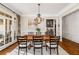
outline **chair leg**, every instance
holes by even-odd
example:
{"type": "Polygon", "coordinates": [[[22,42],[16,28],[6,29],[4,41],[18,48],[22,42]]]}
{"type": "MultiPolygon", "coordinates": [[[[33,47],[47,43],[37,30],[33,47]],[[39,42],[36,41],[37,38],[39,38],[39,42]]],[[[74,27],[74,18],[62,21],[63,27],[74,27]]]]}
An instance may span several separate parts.
{"type": "Polygon", "coordinates": [[[26,56],[27,54],[27,47],[26,49],[26,56]]]}
{"type": "Polygon", "coordinates": [[[19,46],[18,48],[18,56],[19,54],[19,46]]]}
{"type": "Polygon", "coordinates": [[[20,53],[20,48],[18,48],[18,56],[20,53]]]}
{"type": "Polygon", "coordinates": [[[34,49],[34,56],[35,54],[35,47],[34,49]]]}
{"type": "Polygon", "coordinates": [[[47,46],[45,41],[46,52],[47,50],[47,46]]]}
{"type": "Polygon", "coordinates": [[[51,47],[50,49],[50,56],[51,54],[51,47]]]}
{"type": "Polygon", "coordinates": [[[59,55],[58,48],[57,49],[57,55],[59,55]]]}
{"type": "Polygon", "coordinates": [[[41,48],[41,55],[43,55],[43,48],[41,48]]]}
{"type": "Polygon", "coordinates": [[[19,54],[19,48],[18,50],[18,56],[19,54]]]}
{"type": "Polygon", "coordinates": [[[47,44],[46,46],[46,52],[47,50],[47,44]]]}

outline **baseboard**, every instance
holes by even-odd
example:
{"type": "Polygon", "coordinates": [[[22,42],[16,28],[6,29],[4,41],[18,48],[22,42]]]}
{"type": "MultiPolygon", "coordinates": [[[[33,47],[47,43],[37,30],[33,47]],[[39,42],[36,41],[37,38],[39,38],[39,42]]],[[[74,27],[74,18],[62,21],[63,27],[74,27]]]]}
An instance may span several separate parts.
{"type": "Polygon", "coordinates": [[[0,51],[0,55],[5,55],[10,52],[15,48],[16,48],[17,44],[17,42],[15,42],[15,43],[11,45],[0,51]]]}
{"type": "Polygon", "coordinates": [[[0,51],[1,51],[8,47],[17,42],[16,40],[12,42],[11,42],[0,47],[0,51]]]}

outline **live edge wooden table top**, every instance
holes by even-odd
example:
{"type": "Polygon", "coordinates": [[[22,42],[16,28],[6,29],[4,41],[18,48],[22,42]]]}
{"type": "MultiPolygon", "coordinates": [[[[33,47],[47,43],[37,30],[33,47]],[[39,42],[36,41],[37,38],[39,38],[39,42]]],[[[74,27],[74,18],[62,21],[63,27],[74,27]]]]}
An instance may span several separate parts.
{"type": "MultiPolygon", "coordinates": [[[[50,39],[49,35],[39,35],[42,36],[44,42],[45,41],[49,41],[50,39]]],[[[34,40],[33,39],[33,36],[37,36],[35,35],[25,35],[23,36],[27,36],[27,40],[30,41],[34,40]]],[[[52,39],[56,37],[54,35],[52,39]]],[[[36,39],[38,39],[42,38],[40,37],[38,38],[36,39]]]]}

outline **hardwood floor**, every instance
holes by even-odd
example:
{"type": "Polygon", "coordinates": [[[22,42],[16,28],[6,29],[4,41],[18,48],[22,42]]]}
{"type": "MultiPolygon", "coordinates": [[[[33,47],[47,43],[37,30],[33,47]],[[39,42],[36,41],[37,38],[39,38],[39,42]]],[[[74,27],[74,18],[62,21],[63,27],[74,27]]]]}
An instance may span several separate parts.
{"type": "Polygon", "coordinates": [[[12,45],[6,48],[1,51],[0,50],[0,55],[5,55],[10,52],[15,48],[16,48],[17,44],[17,42],[12,45]]]}
{"type": "Polygon", "coordinates": [[[64,38],[63,39],[63,40],[60,44],[61,47],[65,50],[71,55],[79,55],[79,44],[68,39],[64,38]]]}

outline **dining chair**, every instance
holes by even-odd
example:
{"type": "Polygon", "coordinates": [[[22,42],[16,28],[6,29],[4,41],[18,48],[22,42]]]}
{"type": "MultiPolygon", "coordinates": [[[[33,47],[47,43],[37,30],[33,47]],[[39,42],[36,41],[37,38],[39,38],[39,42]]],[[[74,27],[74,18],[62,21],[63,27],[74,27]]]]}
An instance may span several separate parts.
{"type": "Polygon", "coordinates": [[[42,36],[33,36],[33,44],[34,56],[35,54],[35,50],[37,49],[41,49],[41,56],[43,53],[43,40],[42,36]]]}
{"type": "MultiPolygon", "coordinates": [[[[26,55],[27,53],[27,37],[25,36],[26,37],[22,36],[17,36],[18,48],[18,56],[20,52],[20,49],[26,49],[26,55]]],[[[25,52],[25,51],[24,50],[24,52],[25,52]]]]}
{"type": "Polygon", "coordinates": [[[60,38],[59,40],[59,36],[55,37],[51,36],[50,37],[49,43],[47,43],[47,47],[48,47],[50,51],[50,56],[51,54],[51,49],[55,49],[54,50],[56,49],[57,53],[57,56],[59,54],[58,47],[60,38]]]}

